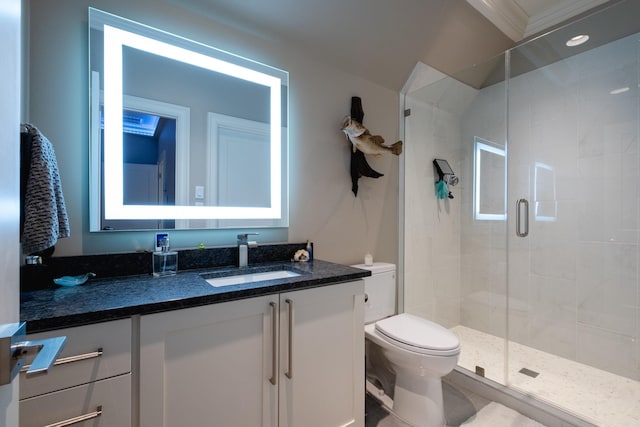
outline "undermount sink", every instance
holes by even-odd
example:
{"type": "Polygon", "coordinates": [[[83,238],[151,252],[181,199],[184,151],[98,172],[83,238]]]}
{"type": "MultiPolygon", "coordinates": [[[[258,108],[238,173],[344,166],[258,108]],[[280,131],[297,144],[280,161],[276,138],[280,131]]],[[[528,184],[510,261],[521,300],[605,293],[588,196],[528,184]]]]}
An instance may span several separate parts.
{"type": "Polygon", "coordinates": [[[212,273],[204,274],[203,277],[209,284],[215,287],[220,287],[240,284],[257,282],[295,277],[299,276],[303,274],[298,272],[287,269],[278,268],[270,271],[248,271],[244,273],[236,271],[221,273],[212,273]]]}

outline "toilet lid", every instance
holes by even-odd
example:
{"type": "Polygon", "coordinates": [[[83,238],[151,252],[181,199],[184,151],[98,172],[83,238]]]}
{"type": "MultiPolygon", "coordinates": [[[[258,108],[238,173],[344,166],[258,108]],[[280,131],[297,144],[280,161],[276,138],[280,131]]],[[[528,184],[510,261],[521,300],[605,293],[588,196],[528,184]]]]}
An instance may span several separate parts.
{"type": "Polygon", "coordinates": [[[438,324],[414,315],[404,313],[375,322],[375,327],[383,336],[404,345],[402,346],[416,352],[432,354],[444,353],[445,356],[459,351],[459,341],[455,334],[438,324]]]}

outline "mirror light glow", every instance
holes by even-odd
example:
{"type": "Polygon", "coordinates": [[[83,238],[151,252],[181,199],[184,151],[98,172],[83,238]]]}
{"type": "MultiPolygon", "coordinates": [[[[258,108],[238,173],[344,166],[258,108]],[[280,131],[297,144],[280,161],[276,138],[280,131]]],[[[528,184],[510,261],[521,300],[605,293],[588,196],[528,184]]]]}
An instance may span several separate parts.
{"type": "Polygon", "coordinates": [[[171,206],[165,205],[153,206],[153,218],[159,219],[277,219],[282,217],[281,174],[281,151],[282,145],[281,116],[281,79],[264,73],[164,42],[104,24],[104,153],[105,219],[149,219],[149,206],[127,205],[123,204],[123,88],[122,57],[123,45],[147,52],[268,87],[270,91],[271,113],[270,177],[271,199],[270,207],[261,208],[253,207],[189,206],[171,206]]]}
{"type": "MultiPolygon", "coordinates": [[[[474,216],[475,220],[506,220],[506,212],[498,214],[481,212],[481,192],[482,184],[481,180],[482,174],[482,153],[485,152],[500,156],[506,160],[505,156],[506,154],[505,150],[483,142],[481,138],[475,137],[475,154],[474,165],[475,169],[474,182],[474,216]]],[[[492,189],[496,191],[502,188],[504,196],[503,207],[506,207],[506,200],[507,196],[506,191],[506,166],[505,168],[505,175],[501,182],[493,183],[492,189]]]]}
{"type": "Polygon", "coordinates": [[[535,162],[534,169],[534,178],[533,182],[534,186],[535,221],[552,222],[557,220],[557,207],[556,176],[554,168],[547,164],[539,162],[535,162]]]}

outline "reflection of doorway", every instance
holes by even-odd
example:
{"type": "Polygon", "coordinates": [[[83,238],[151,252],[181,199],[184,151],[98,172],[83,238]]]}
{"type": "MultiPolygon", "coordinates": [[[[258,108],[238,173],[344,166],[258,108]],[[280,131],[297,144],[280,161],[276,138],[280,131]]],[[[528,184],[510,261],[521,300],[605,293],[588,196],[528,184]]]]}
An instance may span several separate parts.
{"type": "Polygon", "coordinates": [[[176,163],[176,119],[129,111],[125,111],[125,115],[130,123],[125,122],[123,128],[123,156],[124,166],[123,177],[124,187],[123,192],[125,205],[176,205],[176,181],[175,177],[176,163]],[[155,124],[151,129],[140,130],[138,123],[150,122],[155,124]]]}
{"type": "MultiPolygon", "coordinates": [[[[176,205],[176,181],[175,177],[176,163],[176,119],[130,110],[123,110],[123,204],[128,205],[176,205]]],[[[176,223],[172,220],[107,220],[103,218],[102,223],[102,229],[174,228],[176,223]]]]}
{"type": "MultiPolygon", "coordinates": [[[[187,205],[189,189],[188,169],[190,140],[190,108],[132,96],[123,95],[123,158],[124,204],[159,205],[187,205]],[[143,191],[155,192],[155,195],[143,194],[143,191]],[[155,174],[155,187],[150,184],[155,174]],[[151,168],[143,165],[153,165],[155,172],[151,168]],[[127,174],[133,177],[128,180],[127,174]]],[[[103,135],[101,131],[95,138],[98,142],[99,150],[92,152],[92,171],[101,171],[92,178],[91,190],[92,194],[100,194],[99,205],[101,209],[100,214],[92,212],[91,219],[91,229],[137,229],[176,228],[176,220],[104,220],[104,178],[102,148],[103,135]]],[[[102,120],[102,107],[95,109],[101,113],[94,120],[102,120]]]]}
{"type": "Polygon", "coordinates": [[[158,165],[129,163],[125,163],[123,172],[125,185],[124,192],[124,204],[153,205],[158,205],[160,200],[161,184],[159,177],[159,170],[158,165]]]}

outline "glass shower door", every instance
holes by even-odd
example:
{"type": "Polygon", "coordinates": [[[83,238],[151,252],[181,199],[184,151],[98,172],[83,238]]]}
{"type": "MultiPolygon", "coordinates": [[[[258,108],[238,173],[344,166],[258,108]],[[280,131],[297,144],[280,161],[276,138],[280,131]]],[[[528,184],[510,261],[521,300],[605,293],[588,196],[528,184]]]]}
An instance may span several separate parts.
{"type": "MultiPolygon", "coordinates": [[[[508,52],[508,219],[508,384],[595,422],[616,425],[631,425],[637,422],[640,371],[639,322],[639,210],[640,192],[638,64],[638,34],[592,48],[584,47],[578,54],[568,51],[560,31],[532,41],[508,52]]],[[[568,35],[574,35],[568,28],[562,30],[568,35]]]]}

